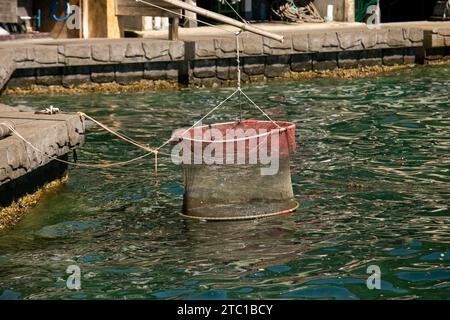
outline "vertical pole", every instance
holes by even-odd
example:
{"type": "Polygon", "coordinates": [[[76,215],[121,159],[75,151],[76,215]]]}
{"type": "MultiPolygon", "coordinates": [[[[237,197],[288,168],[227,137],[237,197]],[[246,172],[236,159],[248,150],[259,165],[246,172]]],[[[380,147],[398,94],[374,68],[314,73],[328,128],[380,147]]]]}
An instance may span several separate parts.
{"type": "Polygon", "coordinates": [[[245,13],[244,14],[245,20],[251,20],[253,19],[252,10],[252,1],[254,0],[245,0],[245,10],[244,8],[245,13]]]}
{"type": "Polygon", "coordinates": [[[380,0],[378,0],[377,3],[376,14],[377,14],[376,18],[376,22],[377,28],[379,28],[381,23],[381,15],[380,4],[380,0]]]}
{"type": "MultiPolygon", "coordinates": [[[[196,22],[197,16],[197,14],[191,11],[185,10],[184,9],[184,14],[188,19],[189,17],[188,21],[183,25],[190,28],[195,27],[199,26],[198,25],[197,20],[196,22]]],[[[192,5],[196,6],[197,4],[196,5],[197,0],[185,0],[186,3],[192,5]]]]}
{"type": "Polygon", "coordinates": [[[149,31],[154,29],[153,26],[153,17],[143,17],[143,31],[149,31]]]}
{"type": "Polygon", "coordinates": [[[81,38],[82,40],[83,36],[83,15],[84,17],[83,10],[83,2],[85,1],[81,0],[79,1],[80,13],[80,21],[79,38],[81,38]]]}
{"type": "Polygon", "coordinates": [[[345,0],[345,21],[348,22],[355,22],[355,0],[345,0]]]}
{"type": "Polygon", "coordinates": [[[179,17],[172,17],[170,18],[169,19],[169,40],[178,40],[179,38],[179,33],[178,35],[179,27],[179,17]]]}
{"type": "Polygon", "coordinates": [[[239,118],[241,122],[242,120],[242,99],[241,80],[241,73],[240,54],[240,42],[239,35],[241,34],[242,30],[237,32],[236,33],[236,51],[237,71],[237,89],[239,92],[239,118]]]}
{"type": "Polygon", "coordinates": [[[89,37],[89,19],[88,0],[83,0],[82,3],[82,35],[84,39],[88,39],[89,37]]]}
{"type": "MultiPolygon", "coordinates": [[[[103,1],[96,0],[95,2],[100,2],[106,3],[106,14],[107,38],[120,38],[124,36],[124,21],[122,17],[116,15],[116,6],[115,0],[101,0],[103,1]]],[[[88,1],[93,3],[95,1],[88,1]]],[[[101,22],[105,23],[104,21],[101,22]]]]}
{"type": "Polygon", "coordinates": [[[169,18],[164,16],[162,17],[161,18],[161,24],[162,30],[168,30],[169,28],[169,18]]]}

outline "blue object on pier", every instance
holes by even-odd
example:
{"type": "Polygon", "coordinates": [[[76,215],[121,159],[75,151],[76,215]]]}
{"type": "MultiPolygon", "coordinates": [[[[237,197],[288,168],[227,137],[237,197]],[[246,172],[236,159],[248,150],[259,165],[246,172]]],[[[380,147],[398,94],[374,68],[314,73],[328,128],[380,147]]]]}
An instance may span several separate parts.
{"type": "Polygon", "coordinates": [[[37,22],[37,29],[40,33],[41,29],[41,11],[39,8],[37,11],[37,18],[36,16],[37,22]]]}
{"type": "Polygon", "coordinates": [[[66,14],[63,18],[59,18],[56,14],[56,12],[59,6],[59,0],[53,0],[50,10],[50,15],[55,21],[60,22],[65,22],[70,16],[71,15],[70,0],[66,0],[66,14]]]}

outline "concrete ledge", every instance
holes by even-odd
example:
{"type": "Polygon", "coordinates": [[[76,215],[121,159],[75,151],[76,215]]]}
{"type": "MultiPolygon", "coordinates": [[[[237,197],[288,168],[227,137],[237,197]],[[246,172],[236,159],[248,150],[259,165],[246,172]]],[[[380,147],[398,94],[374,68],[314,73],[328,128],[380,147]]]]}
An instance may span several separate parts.
{"type": "Polygon", "coordinates": [[[0,187],[29,173],[47,164],[52,160],[49,157],[60,157],[65,155],[72,149],[77,146],[82,144],[84,140],[84,121],[78,114],[37,115],[32,112],[19,112],[9,107],[0,106],[0,122],[5,121],[10,121],[14,123],[17,131],[27,140],[37,148],[45,153],[38,152],[19,138],[14,136],[10,136],[0,140],[0,187]]]}
{"type": "Polygon", "coordinates": [[[128,38],[117,40],[101,40],[95,41],[91,40],[77,41],[70,43],[62,43],[54,42],[31,45],[23,44],[14,48],[14,60],[17,69],[25,69],[55,67],[72,67],[77,66],[138,63],[143,63],[157,61],[180,61],[184,59],[184,42],[180,41],[176,41],[145,39],[134,39],[128,38]]]}
{"type": "Polygon", "coordinates": [[[450,45],[450,28],[434,28],[436,29],[429,30],[425,30],[424,33],[424,46],[427,48],[445,47],[449,47],[450,45]]]}
{"type": "MultiPolygon", "coordinates": [[[[419,28],[410,28],[392,27],[377,30],[363,29],[336,31],[327,31],[317,30],[306,32],[300,32],[292,34],[285,34],[285,39],[283,43],[251,34],[243,34],[240,38],[240,52],[243,57],[265,55],[269,56],[278,55],[292,55],[302,53],[335,52],[359,50],[399,48],[406,47],[420,47],[423,43],[423,31],[419,28]]],[[[213,38],[208,39],[199,39],[195,41],[195,59],[228,58],[235,57],[236,45],[235,39],[231,38],[225,38],[221,39],[213,38]]]]}
{"type": "Polygon", "coordinates": [[[13,54],[11,50],[2,49],[4,50],[0,50],[0,92],[4,87],[6,83],[7,83],[15,69],[13,54]]]}
{"type": "MultiPolygon", "coordinates": [[[[236,80],[236,40],[231,33],[217,34],[215,29],[204,35],[192,35],[182,41],[173,41],[149,38],[142,38],[45,41],[31,44],[25,42],[8,44],[0,53],[4,52],[0,69],[0,88],[9,80],[8,88],[29,89],[35,86],[63,86],[68,88],[98,83],[115,83],[126,85],[143,79],[155,81],[176,81],[182,84],[214,83],[218,84],[236,80]]],[[[426,23],[411,23],[385,24],[379,29],[369,29],[363,24],[342,25],[336,26],[324,24],[319,27],[307,26],[265,26],[284,35],[285,41],[281,43],[245,32],[240,37],[240,51],[243,70],[242,79],[278,78],[288,71],[299,72],[314,70],[319,71],[337,68],[356,68],[362,66],[368,66],[421,63],[447,59],[450,40],[450,23],[426,23]]]]}

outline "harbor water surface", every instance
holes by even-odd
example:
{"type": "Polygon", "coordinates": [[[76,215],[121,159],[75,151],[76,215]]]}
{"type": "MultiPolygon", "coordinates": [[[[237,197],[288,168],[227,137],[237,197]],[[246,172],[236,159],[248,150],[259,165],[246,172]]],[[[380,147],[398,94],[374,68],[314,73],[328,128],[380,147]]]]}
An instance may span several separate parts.
{"type": "MultiPolygon", "coordinates": [[[[92,170],[70,167],[68,184],[46,194],[32,211],[14,228],[0,234],[0,299],[245,299],[249,298],[312,299],[450,299],[450,66],[415,68],[377,77],[360,79],[322,79],[294,82],[275,82],[245,87],[246,92],[275,119],[296,122],[298,149],[291,159],[292,183],[300,208],[293,214],[263,220],[207,223],[186,220],[179,216],[183,195],[182,169],[166,157],[160,157],[158,178],[154,177],[152,156],[125,167],[92,170]],[[77,264],[81,270],[81,290],[75,291],[66,288],[67,268],[77,264]],[[367,268],[375,265],[381,269],[381,289],[369,290],[366,283],[368,277],[367,268]]],[[[139,93],[32,96],[6,96],[1,99],[5,104],[30,106],[36,111],[52,105],[66,111],[82,111],[141,142],[156,146],[169,137],[174,129],[190,125],[233,91],[232,87],[139,93]]],[[[96,127],[91,127],[86,136],[86,143],[78,152],[78,162],[98,163],[127,160],[142,155],[142,151],[126,144],[96,127]]],[[[235,101],[208,119],[209,123],[239,118],[239,108],[235,101]]],[[[257,110],[245,104],[244,117],[262,119],[257,110]]]]}

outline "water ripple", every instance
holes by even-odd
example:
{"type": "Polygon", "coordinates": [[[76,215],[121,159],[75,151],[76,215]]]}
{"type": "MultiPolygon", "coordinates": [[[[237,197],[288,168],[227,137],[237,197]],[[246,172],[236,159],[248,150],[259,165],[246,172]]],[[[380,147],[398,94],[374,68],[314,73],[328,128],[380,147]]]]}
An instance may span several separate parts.
{"type": "MultiPolygon", "coordinates": [[[[448,298],[450,278],[448,263],[450,248],[450,175],[450,107],[449,102],[450,67],[417,68],[379,77],[353,80],[324,79],[290,83],[269,83],[244,89],[275,118],[296,122],[298,131],[298,151],[292,158],[291,168],[295,195],[301,206],[295,215],[258,221],[217,223],[200,223],[183,220],[178,214],[182,205],[183,185],[181,169],[165,158],[160,159],[159,179],[152,174],[153,160],[149,158],[131,167],[102,170],[70,169],[70,183],[46,197],[14,230],[0,234],[0,299],[106,299],[212,299],[279,298],[312,299],[448,298]],[[65,289],[66,269],[69,264],[78,264],[82,271],[82,290],[75,293],[65,289]],[[366,285],[368,265],[378,265],[382,272],[381,290],[368,290],[366,285]]],[[[3,97],[4,103],[33,105],[37,110],[52,104],[66,111],[84,111],[139,141],[156,146],[170,136],[173,129],[187,126],[232,92],[230,88],[148,93],[33,97],[3,97]]],[[[79,161],[99,162],[103,159],[122,161],[138,156],[141,152],[92,126],[87,135],[87,144],[79,151],[79,161]]],[[[240,116],[236,100],[225,112],[216,115],[209,121],[225,121],[240,116]]],[[[257,110],[247,104],[244,114],[247,118],[259,116],[257,110]]]]}

